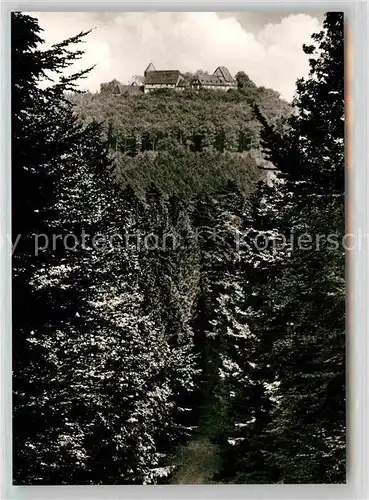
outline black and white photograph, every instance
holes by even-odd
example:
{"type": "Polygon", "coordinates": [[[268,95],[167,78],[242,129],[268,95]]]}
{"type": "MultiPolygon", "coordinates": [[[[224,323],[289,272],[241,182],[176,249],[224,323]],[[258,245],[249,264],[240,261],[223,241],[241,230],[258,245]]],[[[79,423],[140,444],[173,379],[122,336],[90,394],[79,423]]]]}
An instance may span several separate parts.
{"type": "Polygon", "coordinates": [[[13,12],[10,17],[11,55],[12,437],[12,485],[136,485],[335,484],[346,482],[346,429],[347,251],[353,248],[347,227],[345,142],[345,17],[343,12],[13,12]]]}

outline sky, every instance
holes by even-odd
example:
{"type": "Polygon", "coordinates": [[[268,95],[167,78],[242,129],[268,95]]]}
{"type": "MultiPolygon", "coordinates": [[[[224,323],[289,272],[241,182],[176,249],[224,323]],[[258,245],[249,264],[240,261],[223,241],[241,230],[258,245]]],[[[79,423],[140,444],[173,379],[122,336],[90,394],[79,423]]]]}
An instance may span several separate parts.
{"type": "Polygon", "coordinates": [[[87,37],[83,48],[86,52],[82,60],[74,69],[97,64],[87,79],[82,81],[81,88],[92,91],[99,91],[100,83],[110,81],[115,78],[124,83],[128,83],[134,75],[142,75],[150,61],[158,69],[178,69],[183,72],[203,69],[211,73],[220,65],[226,66],[234,76],[241,69],[259,86],[269,87],[279,92],[284,99],[290,101],[294,95],[296,79],[308,75],[308,56],[302,52],[302,43],[309,43],[311,34],[320,30],[323,17],[323,12],[296,13],[280,12],[276,13],[240,12],[131,12],[127,13],[77,12],[31,12],[32,16],[38,18],[46,48],[54,43],[74,35],[83,30],[94,29],[87,37]]]}

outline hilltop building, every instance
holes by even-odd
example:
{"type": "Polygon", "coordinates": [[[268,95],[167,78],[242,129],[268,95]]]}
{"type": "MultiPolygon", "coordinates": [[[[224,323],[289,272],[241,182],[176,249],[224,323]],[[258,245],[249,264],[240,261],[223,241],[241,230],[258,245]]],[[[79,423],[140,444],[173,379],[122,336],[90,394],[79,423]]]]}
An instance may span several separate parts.
{"type": "Polygon", "coordinates": [[[144,72],[144,92],[146,93],[159,88],[171,88],[177,90],[183,90],[187,88],[200,89],[205,89],[228,90],[237,87],[236,81],[231,75],[228,69],[224,66],[218,66],[212,75],[204,74],[196,74],[189,82],[185,79],[179,70],[163,70],[159,71],[155,69],[154,65],[151,62],[144,72]]]}
{"type": "Polygon", "coordinates": [[[193,89],[198,90],[203,89],[226,90],[237,88],[236,81],[225,66],[221,66],[217,67],[213,74],[201,73],[197,73],[191,77],[185,76],[178,70],[157,70],[151,61],[144,72],[144,76],[137,75],[133,76],[128,85],[124,85],[116,80],[106,83],[101,84],[101,92],[106,93],[115,94],[148,93],[154,90],[162,88],[172,89],[178,91],[182,91],[186,89],[193,89]]]}
{"type": "Polygon", "coordinates": [[[181,88],[180,84],[184,79],[180,71],[178,70],[156,70],[151,62],[144,72],[144,92],[147,93],[153,90],[161,88],[168,88],[177,89],[181,88]]]}
{"type": "Polygon", "coordinates": [[[229,90],[237,87],[236,81],[231,75],[228,69],[224,66],[219,66],[212,75],[206,74],[201,74],[195,75],[191,82],[192,88],[199,89],[229,90]]]}
{"type": "Polygon", "coordinates": [[[125,85],[115,79],[110,82],[100,84],[100,93],[112,95],[111,94],[123,95],[121,94],[138,94],[142,92],[143,84],[142,81],[140,85],[133,82],[127,85],[125,85]]]}

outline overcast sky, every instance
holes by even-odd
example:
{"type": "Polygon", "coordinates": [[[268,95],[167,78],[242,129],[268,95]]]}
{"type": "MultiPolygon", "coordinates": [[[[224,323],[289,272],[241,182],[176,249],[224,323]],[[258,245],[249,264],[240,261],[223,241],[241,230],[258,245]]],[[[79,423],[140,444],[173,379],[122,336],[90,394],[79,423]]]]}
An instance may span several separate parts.
{"type": "Polygon", "coordinates": [[[81,88],[97,91],[102,83],[116,78],[125,84],[135,75],[141,75],[151,60],[157,69],[178,69],[183,72],[203,69],[212,73],[218,65],[226,65],[232,74],[243,69],[256,84],[276,89],[287,101],[292,98],[297,78],[308,75],[308,58],[302,51],[302,44],[310,41],[310,35],[321,28],[323,13],[244,13],[180,12],[108,13],[44,12],[30,14],[39,19],[47,46],[84,30],[95,28],[88,36],[85,46],[86,53],[83,59],[83,67],[98,64],[87,79],[82,82],[81,88]]]}

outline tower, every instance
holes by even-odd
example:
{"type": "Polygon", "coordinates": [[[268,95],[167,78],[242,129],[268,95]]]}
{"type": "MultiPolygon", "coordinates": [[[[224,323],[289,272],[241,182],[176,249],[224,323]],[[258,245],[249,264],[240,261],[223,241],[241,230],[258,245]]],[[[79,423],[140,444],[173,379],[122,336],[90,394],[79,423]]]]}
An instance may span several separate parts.
{"type": "Polygon", "coordinates": [[[156,70],[153,64],[152,63],[151,61],[150,63],[146,69],[144,73],[145,78],[149,72],[156,71],[156,70]]]}

